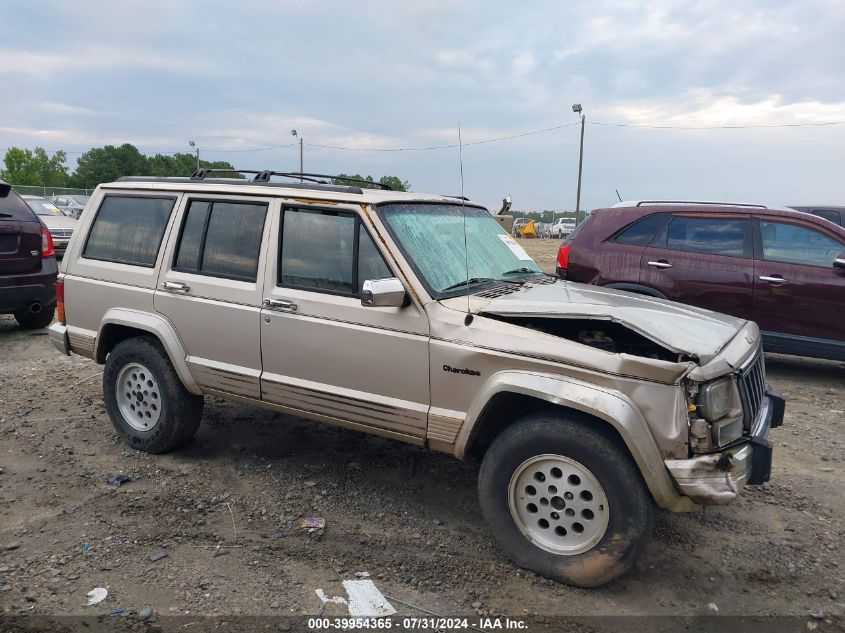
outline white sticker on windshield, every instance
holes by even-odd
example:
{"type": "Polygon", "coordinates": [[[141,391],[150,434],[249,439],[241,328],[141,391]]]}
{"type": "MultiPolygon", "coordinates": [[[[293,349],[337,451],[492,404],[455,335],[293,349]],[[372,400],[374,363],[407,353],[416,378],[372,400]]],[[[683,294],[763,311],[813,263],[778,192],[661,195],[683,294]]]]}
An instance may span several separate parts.
{"type": "Polygon", "coordinates": [[[533,261],[531,257],[510,235],[504,234],[498,234],[499,239],[514,253],[518,259],[528,261],[533,261]]]}

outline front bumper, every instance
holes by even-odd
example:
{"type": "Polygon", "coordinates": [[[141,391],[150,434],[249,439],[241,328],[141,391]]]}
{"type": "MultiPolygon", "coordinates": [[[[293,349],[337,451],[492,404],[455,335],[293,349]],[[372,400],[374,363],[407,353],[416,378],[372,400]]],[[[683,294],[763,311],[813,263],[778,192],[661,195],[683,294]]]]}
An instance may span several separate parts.
{"type": "Polygon", "coordinates": [[[48,337],[50,342],[57,350],[65,355],[70,355],[69,339],[67,335],[67,327],[61,323],[55,322],[48,327],[48,337]]]}
{"type": "Polygon", "coordinates": [[[724,505],[734,500],[745,485],[757,485],[769,481],[772,461],[772,446],[768,439],[769,430],[782,424],[785,408],[784,398],[767,388],[763,402],[753,423],[750,436],[738,444],[719,452],[682,460],[666,460],[666,465],[680,492],[696,503],[702,505],[724,505]]]}

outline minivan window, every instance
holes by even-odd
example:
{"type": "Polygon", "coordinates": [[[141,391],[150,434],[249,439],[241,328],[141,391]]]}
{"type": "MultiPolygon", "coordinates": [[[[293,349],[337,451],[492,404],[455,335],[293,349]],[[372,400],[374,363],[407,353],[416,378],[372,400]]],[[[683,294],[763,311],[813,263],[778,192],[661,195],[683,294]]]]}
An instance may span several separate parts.
{"type": "Polygon", "coordinates": [[[154,267],[166,226],[175,203],[175,198],[109,195],[104,198],[96,216],[82,255],[87,258],[148,267],[154,267]]]}
{"type": "Polygon", "coordinates": [[[32,221],[36,221],[32,211],[22,198],[10,187],[0,181],[0,220],[32,221]]]}
{"type": "Polygon", "coordinates": [[[845,245],[818,231],[800,225],[760,220],[760,226],[762,242],[763,260],[770,261],[827,267],[831,267],[835,258],[845,250],[845,245]]]}
{"type": "Polygon", "coordinates": [[[192,200],[186,214],[176,255],[174,269],[180,271],[252,282],[256,281],[259,255],[267,209],[267,203],[192,200]]]}
{"type": "Polygon", "coordinates": [[[674,216],[653,245],[671,250],[684,251],[715,255],[751,258],[750,225],[749,220],[734,218],[710,218],[674,216]]]}
{"type": "Polygon", "coordinates": [[[814,215],[816,215],[832,222],[836,224],[841,225],[842,223],[840,219],[840,216],[838,211],[826,209],[815,209],[811,211],[814,215]]]}
{"type": "Polygon", "coordinates": [[[613,238],[613,242],[629,245],[642,246],[646,246],[651,243],[657,233],[663,226],[666,222],[668,218],[668,214],[658,213],[644,217],[625,228],[613,238]]]}
{"type": "Polygon", "coordinates": [[[392,273],[358,218],[352,213],[324,210],[287,208],[284,212],[282,233],[279,278],[280,285],[306,288],[338,294],[359,295],[365,280],[393,277],[392,273]]]}

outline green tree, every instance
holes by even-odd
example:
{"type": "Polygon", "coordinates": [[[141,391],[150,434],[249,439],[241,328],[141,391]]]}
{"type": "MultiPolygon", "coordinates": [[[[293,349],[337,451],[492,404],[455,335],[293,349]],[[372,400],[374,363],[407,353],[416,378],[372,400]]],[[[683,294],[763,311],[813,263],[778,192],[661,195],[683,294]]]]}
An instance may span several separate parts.
{"type": "Polygon", "coordinates": [[[365,177],[358,174],[350,175],[344,174],[340,174],[331,180],[333,184],[355,186],[372,189],[379,188],[376,183],[386,185],[395,191],[410,191],[411,187],[410,183],[395,176],[383,176],[376,181],[369,175],[365,177]],[[359,182],[349,179],[357,179],[365,182],[359,182]]]}
{"type": "MultiPolygon", "coordinates": [[[[146,175],[161,177],[170,177],[179,176],[184,177],[192,175],[197,167],[196,155],[189,153],[178,153],[171,155],[157,154],[148,158],[148,169],[146,175]]],[[[214,169],[235,169],[228,161],[210,161],[200,160],[200,167],[214,169]]],[[[235,177],[242,178],[242,176],[233,172],[232,174],[220,174],[225,177],[235,177]]]]}
{"type": "Polygon", "coordinates": [[[68,169],[64,164],[66,160],[66,155],[64,151],[56,151],[51,158],[43,148],[37,147],[32,151],[15,147],[7,149],[4,159],[5,168],[0,171],[0,179],[14,185],[24,185],[50,187],[61,187],[66,186],[68,178],[68,169]]]}
{"type": "Polygon", "coordinates": [[[110,145],[100,148],[93,148],[80,156],[75,172],[71,178],[71,186],[81,188],[94,188],[100,183],[113,181],[123,176],[148,175],[148,159],[133,145],[127,143],[118,147],[110,145]]]}

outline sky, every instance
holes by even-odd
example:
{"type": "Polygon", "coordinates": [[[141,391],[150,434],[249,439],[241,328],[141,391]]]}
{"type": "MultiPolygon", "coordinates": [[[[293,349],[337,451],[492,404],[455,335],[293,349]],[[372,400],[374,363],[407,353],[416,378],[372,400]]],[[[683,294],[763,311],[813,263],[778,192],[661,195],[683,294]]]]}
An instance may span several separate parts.
{"type": "Polygon", "coordinates": [[[243,169],[299,170],[298,138],[303,138],[305,171],[399,176],[419,192],[455,194],[461,191],[458,125],[461,129],[464,194],[492,208],[510,194],[514,209],[575,209],[580,125],[571,105],[580,102],[586,118],[581,206],[590,210],[623,199],[727,200],[775,205],[806,203],[845,204],[845,3],[840,0],[751,0],[562,2],[453,0],[311,2],[298,0],[220,2],[107,0],[64,1],[4,0],[0,33],[0,152],[11,146],[68,151],[71,168],[77,154],[97,145],[132,143],[145,153],[192,151],[187,142],[194,139],[204,160],[226,160],[243,169]],[[741,129],[665,129],[779,125],[741,129]]]}

